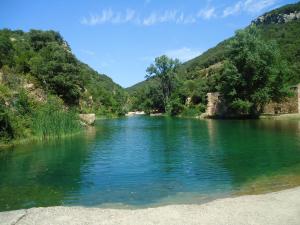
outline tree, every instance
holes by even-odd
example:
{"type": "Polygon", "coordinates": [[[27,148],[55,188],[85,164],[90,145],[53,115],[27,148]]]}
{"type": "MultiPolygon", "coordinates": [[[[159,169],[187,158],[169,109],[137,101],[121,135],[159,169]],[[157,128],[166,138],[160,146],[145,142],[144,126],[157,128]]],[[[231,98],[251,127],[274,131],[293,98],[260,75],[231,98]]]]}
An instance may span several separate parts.
{"type": "Polygon", "coordinates": [[[57,32],[51,30],[49,31],[34,30],[30,30],[30,31],[28,34],[29,38],[29,42],[32,47],[35,51],[38,51],[45,47],[51,42],[55,42],[61,45],[65,42],[64,41],[60,34],[57,32]]]}
{"type": "Polygon", "coordinates": [[[200,103],[205,104],[206,100],[206,95],[208,91],[208,88],[206,83],[206,79],[202,78],[198,79],[192,80],[187,80],[183,82],[182,86],[180,89],[180,93],[185,96],[185,99],[190,98],[191,98],[191,103],[196,105],[200,103]]]}
{"type": "Polygon", "coordinates": [[[14,132],[13,128],[11,124],[11,120],[6,106],[5,103],[4,99],[0,98],[0,142],[6,142],[13,138],[14,138],[14,132]]]}
{"type": "Polygon", "coordinates": [[[150,65],[147,69],[146,71],[147,73],[146,78],[148,79],[152,77],[156,77],[159,81],[162,94],[163,98],[163,106],[166,113],[168,101],[172,91],[174,88],[174,80],[176,73],[177,68],[180,64],[179,60],[177,59],[174,60],[169,58],[165,55],[158,57],[155,59],[155,63],[150,65]]]}
{"type": "Polygon", "coordinates": [[[287,84],[286,80],[288,76],[288,68],[281,56],[277,45],[273,42],[266,42],[262,40],[258,31],[254,25],[248,28],[237,32],[235,38],[233,38],[229,44],[228,59],[225,63],[223,71],[220,78],[220,91],[229,107],[230,113],[258,115],[263,109],[264,105],[272,100],[277,100],[281,99],[288,94],[287,84]]]}
{"type": "Polygon", "coordinates": [[[62,97],[65,102],[70,105],[77,105],[79,101],[80,95],[82,89],[83,83],[79,76],[79,67],[77,64],[76,58],[69,52],[60,47],[61,46],[54,42],[50,42],[46,47],[42,48],[38,54],[30,60],[29,64],[30,64],[31,73],[39,80],[42,86],[46,88],[53,93],[58,95],[62,97]]]}
{"type": "Polygon", "coordinates": [[[13,50],[13,46],[9,38],[5,35],[0,35],[0,68],[4,65],[10,65],[12,62],[13,50]]]}

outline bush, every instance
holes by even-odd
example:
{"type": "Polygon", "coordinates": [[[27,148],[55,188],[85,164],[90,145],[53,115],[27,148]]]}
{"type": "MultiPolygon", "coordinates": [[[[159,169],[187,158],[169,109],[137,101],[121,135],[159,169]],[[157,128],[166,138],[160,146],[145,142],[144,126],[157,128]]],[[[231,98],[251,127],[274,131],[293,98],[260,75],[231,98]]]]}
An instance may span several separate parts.
{"type": "Polygon", "coordinates": [[[170,100],[167,106],[167,113],[173,116],[176,115],[180,114],[184,108],[184,106],[181,102],[179,98],[175,98],[175,99],[170,100]]]}
{"type": "Polygon", "coordinates": [[[5,106],[5,102],[0,100],[0,142],[4,142],[5,143],[9,141],[14,138],[14,132],[13,128],[11,124],[10,115],[9,117],[9,112],[6,108],[5,106]]]}
{"type": "Polygon", "coordinates": [[[186,107],[185,107],[181,114],[182,116],[187,117],[195,117],[200,115],[201,113],[205,112],[206,106],[202,104],[200,104],[196,106],[186,107]]]}

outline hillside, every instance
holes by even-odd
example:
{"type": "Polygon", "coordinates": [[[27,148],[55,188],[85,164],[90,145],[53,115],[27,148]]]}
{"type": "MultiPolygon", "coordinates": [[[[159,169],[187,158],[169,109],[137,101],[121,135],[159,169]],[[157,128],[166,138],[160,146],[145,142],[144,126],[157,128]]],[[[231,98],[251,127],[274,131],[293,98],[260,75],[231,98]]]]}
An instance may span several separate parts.
{"type": "MultiPolygon", "coordinates": [[[[264,14],[251,23],[256,25],[261,32],[262,38],[268,41],[275,41],[278,45],[283,56],[290,62],[290,66],[292,73],[290,83],[295,84],[300,82],[300,11],[300,1],[299,3],[287,5],[264,14]]],[[[222,62],[226,57],[226,51],[228,44],[232,38],[220,42],[217,46],[216,46],[208,50],[201,55],[184,63],[183,64],[178,75],[184,79],[193,79],[202,74],[202,70],[207,68],[219,62],[222,62]]],[[[145,89],[145,86],[149,86],[148,81],[143,81],[127,89],[130,93],[134,93],[141,89],[145,89]]]]}
{"type": "Polygon", "coordinates": [[[4,29],[0,31],[0,103],[0,142],[8,142],[13,139],[26,138],[32,136],[39,136],[46,137],[60,133],[64,135],[72,131],[72,123],[76,131],[78,127],[76,116],[79,113],[94,113],[107,116],[123,114],[125,109],[125,104],[127,100],[127,95],[123,88],[116,84],[107,76],[99,73],[77,59],[72,52],[68,44],[59,33],[52,31],[31,30],[27,32],[4,29]],[[61,115],[62,120],[53,127],[53,120],[58,121],[61,115]]]}

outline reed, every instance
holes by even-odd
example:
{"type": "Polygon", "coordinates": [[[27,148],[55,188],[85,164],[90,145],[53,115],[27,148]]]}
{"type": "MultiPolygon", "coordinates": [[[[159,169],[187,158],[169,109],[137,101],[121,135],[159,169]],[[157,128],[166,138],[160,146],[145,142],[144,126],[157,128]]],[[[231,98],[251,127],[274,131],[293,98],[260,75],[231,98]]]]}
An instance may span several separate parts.
{"type": "Polygon", "coordinates": [[[78,116],[74,111],[70,110],[63,109],[60,105],[54,102],[50,102],[46,104],[39,110],[35,113],[35,117],[33,120],[33,128],[35,136],[41,139],[58,138],[76,133],[80,131],[81,127],[78,116]]]}

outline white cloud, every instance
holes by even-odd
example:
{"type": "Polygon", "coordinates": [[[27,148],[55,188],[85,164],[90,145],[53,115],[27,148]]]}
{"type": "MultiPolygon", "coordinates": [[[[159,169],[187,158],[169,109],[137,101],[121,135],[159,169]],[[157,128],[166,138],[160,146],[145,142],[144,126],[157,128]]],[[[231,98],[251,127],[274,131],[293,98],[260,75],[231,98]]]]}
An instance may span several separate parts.
{"type": "Polygon", "coordinates": [[[277,3],[277,0],[262,0],[258,1],[252,0],[247,0],[244,5],[246,11],[253,13],[261,12],[262,10],[272,6],[276,3],[277,3]]]}
{"type": "Polygon", "coordinates": [[[152,12],[149,16],[144,18],[142,22],[142,25],[149,26],[161,23],[173,22],[177,24],[187,24],[194,23],[197,21],[195,16],[191,14],[189,15],[187,15],[182,12],[180,12],[176,10],[166,10],[163,12],[152,12]]]}
{"type": "Polygon", "coordinates": [[[272,6],[274,6],[275,3],[277,3],[277,0],[247,0],[245,1],[239,1],[235,4],[231,6],[227,7],[223,10],[223,17],[225,17],[243,12],[251,13],[254,14],[259,13],[263,10],[268,8],[272,6]]]}
{"type": "Polygon", "coordinates": [[[216,17],[215,10],[215,8],[213,7],[209,7],[211,8],[202,9],[198,12],[197,17],[199,17],[207,20],[212,18],[215,17],[216,17]]]}
{"type": "Polygon", "coordinates": [[[198,56],[202,53],[202,51],[185,47],[182,47],[182,48],[166,51],[165,53],[168,57],[175,58],[179,59],[179,60],[184,62],[189,60],[198,56]]]}
{"type": "Polygon", "coordinates": [[[81,21],[82,24],[87,25],[93,26],[99,24],[103,24],[108,23],[117,24],[130,22],[134,22],[137,16],[135,11],[131,9],[128,9],[124,12],[115,12],[111,9],[105,9],[99,14],[90,14],[90,16],[88,17],[83,17],[81,21]]]}
{"type": "Polygon", "coordinates": [[[93,26],[101,24],[117,24],[132,23],[137,25],[146,26],[151,26],[157,24],[164,23],[187,24],[191,24],[195,23],[200,19],[204,20],[208,20],[213,18],[217,18],[226,17],[244,12],[254,14],[258,13],[265,9],[270,8],[276,4],[279,0],[239,0],[234,4],[223,9],[217,10],[216,6],[212,6],[208,5],[203,8],[193,12],[184,12],[179,10],[171,9],[167,9],[163,11],[153,11],[148,14],[144,15],[132,9],[128,9],[120,11],[115,11],[110,8],[104,9],[98,14],[91,14],[87,17],[83,17],[80,22],[84,25],[88,25],[93,26]]]}
{"type": "Polygon", "coordinates": [[[149,63],[154,61],[157,56],[166,55],[171,58],[175,59],[179,59],[182,62],[184,62],[194,58],[202,54],[202,51],[196,49],[192,49],[187,47],[183,47],[181,48],[169,50],[156,54],[156,56],[145,56],[138,59],[140,61],[149,63]]]}
{"type": "Polygon", "coordinates": [[[176,10],[168,9],[164,11],[154,11],[149,14],[144,16],[140,16],[135,10],[129,9],[123,12],[116,12],[111,9],[106,9],[102,10],[100,14],[91,14],[87,17],[83,17],[81,20],[81,24],[86,25],[92,26],[110,23],[111,24],[133,23],[138,25],[145,26],[149,26],[161,23],[189,24],[196,23],[198,18],[208,19],[214,16],[214,9],[212,8],[206,12],[202,11],[200,17],[196,14],[191,13],[187,14],[181,11],[176,10]]]}
{"type": "Polygon", "coordinates": [[[224,9],[223,14],[224,17],[226,17],[237,13],[241,11],[243,3],[241,2],[237,2],[234,6],[230,6],[224,9]]]}

